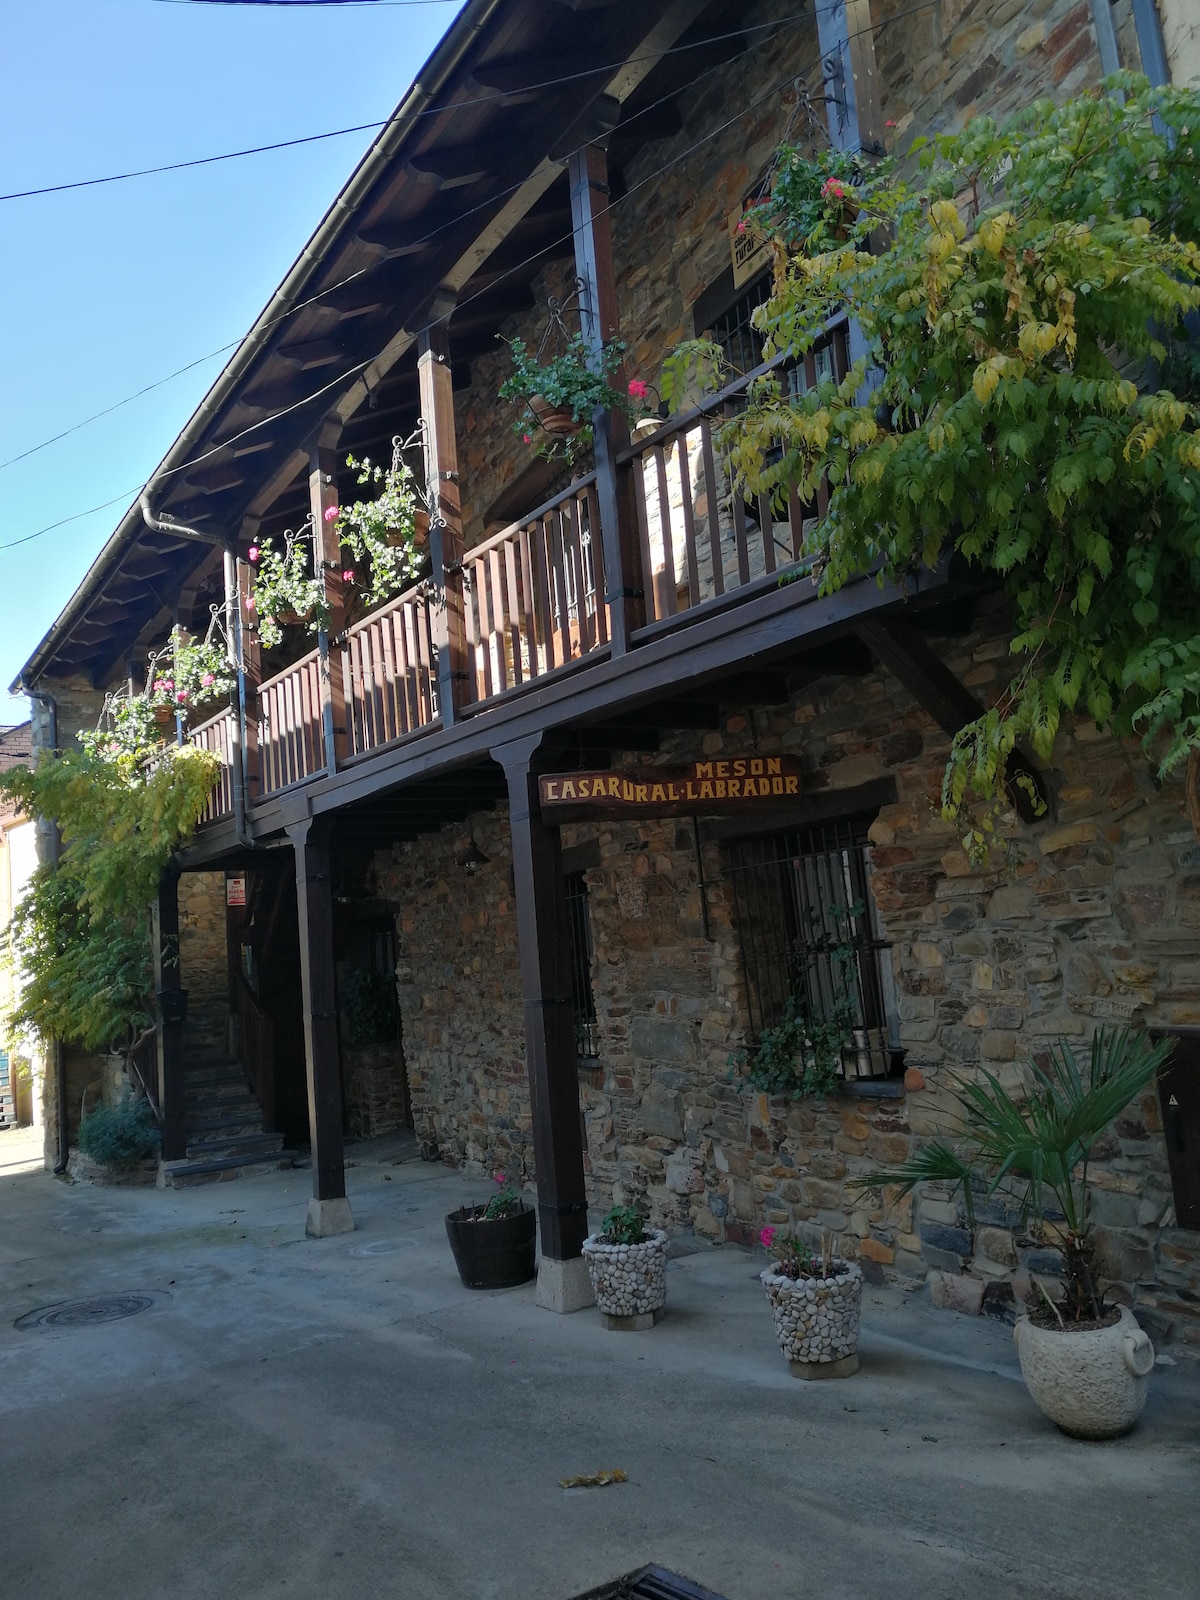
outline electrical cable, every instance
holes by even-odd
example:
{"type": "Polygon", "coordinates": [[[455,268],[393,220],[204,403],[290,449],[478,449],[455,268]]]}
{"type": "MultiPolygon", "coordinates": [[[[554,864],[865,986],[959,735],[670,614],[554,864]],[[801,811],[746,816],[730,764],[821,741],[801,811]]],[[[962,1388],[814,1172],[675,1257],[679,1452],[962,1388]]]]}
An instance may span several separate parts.
{"type": "MultiPolygon", "coordinates": [[[[327,140],[359,132],[385,129],[395,118],[395,113],[387,118],[340,129],[163,165],[1,194],[0,203],[120,182],[140,177],[188,169],[327,140]]],[[[807,16],[807,10],[790,16],[712,36],[684,45],[677,45],[622,62],[599,66],[520,87],[457,101],[450,105],[431,106],[412,115],[422,117],[481,104],[500,102],[538,90],[557,87],[618,71],[625,66],[666,59],[670,56],[780,26],[807,16]]]]}
{"type": "MultiPolygon", "coordinates": [[[[371,364],[372,357],[343,373],[311,395],[257,421],[238,434],[196,457],[174,467],[154,472],[149,479],[132,489],[87,510],[68,516],[18,539],[0,543],[0,551],[11,549],[32,541],[70,523],[91,515],[100,510],[140,494],[149,484],[187,471],[209,457],[222,451],[230,444],[261,427],[265,426],[296,410],[308,405],[330,389],[339,387],[371,364]]],[[[612,201],[600,214],[607,214],[672,167],[688,157],[742,118],[751,110],[778,93],[790,83],[794,82],[806,72],[819,65],[821,60],[819,56],[791,71],[762,95],[746,103],[730,118],[706,134],[627,190],[618,200],[612,201]]],[[[461,301],[438,321],[448,321],[455,312],[494,289],[495,284],[539,260],[549,250],[573,236],[573,230],[536,251],[504,272],[484,289],[461,301]]],[[[102,412],[95,414],[95,417],[75,425],[65,433],[69,433],[87,425],[88,421],[98,418],[138,397],[150,389],[157,387],[215,355],[242,343],[239,338],[209,356],[203,357],[163,379],[153,384],[102,412]]],[[[881,32],[890,25],[916,13],[933,8],[942,0],[920,0],[917,4],[886,18],[877,30],[870,28],[861,29],[849,36],[851,41],[866,32],[881,32]]],[[[377,263],[351,274],[345,279],[321,291],[309,300],[298,304],[281,313],[278,322],[338,289],[375,269],[377,263]]],[[[451,225],[456,225],[473,211],[494,205],[504,195],[492,195],[478,206],[434,230],[426,237],[431,238],[451,225]]],[[[0,464],[0,468],[28,456],[67,435],[63,433],[32,448],[19,456],[0,464]]],[[[779,28],[796,19],[796,16],[774,20],[770,26],[779,28]]],[[[655,102],[635,115],[642,115],[661,102],[655,102]]],[[[700,74],[696,82],[717,68],[713,67],[700,74]]],[[[672,98],[681,91],[673,90],[662,99],[672,98]]],[[[520,188],[521,183],[513,187],[520,188]]]]}

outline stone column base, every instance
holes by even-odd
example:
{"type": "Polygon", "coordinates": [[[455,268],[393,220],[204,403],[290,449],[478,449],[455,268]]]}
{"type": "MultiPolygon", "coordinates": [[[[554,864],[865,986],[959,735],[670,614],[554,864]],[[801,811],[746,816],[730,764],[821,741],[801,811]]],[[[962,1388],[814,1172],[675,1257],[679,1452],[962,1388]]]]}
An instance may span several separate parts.
{"type": "Polygon", "coordinates": [[[603,1313],[603,1326],[610,1331],[643,1331],[651,1328],[664,1316],[664,1308],[659,1308],[653,1311],[628,1315],[622,1315],[603,1313]]]}
{"type": "Polygon", "coordinates": [[[835,1361],[825,1362],[815,1362],[789,1361],[789,1367],[793,1376],[802,1379],[830,1379],[851,1376],[859,1370],[859,1361],[857,1351],[855,1353],[835,1361]]]}
{"type": "Polygon", "coordinates": [[[306,1236],[313,1238],[321,1238],[355,1231],[355,1225],[348,1199],[344,1197],[323,1200],[310,1199],[306,1225],[306,1236]]]}
{"type": "Polygon", "coordinates": [[[560,1260],[544,1257],[540,1259],[534,1303],[544,1309],[559,1313],[571,1313],[595,1305],[595,1299],[585,1261],[582,1257],[560,1260]]]}

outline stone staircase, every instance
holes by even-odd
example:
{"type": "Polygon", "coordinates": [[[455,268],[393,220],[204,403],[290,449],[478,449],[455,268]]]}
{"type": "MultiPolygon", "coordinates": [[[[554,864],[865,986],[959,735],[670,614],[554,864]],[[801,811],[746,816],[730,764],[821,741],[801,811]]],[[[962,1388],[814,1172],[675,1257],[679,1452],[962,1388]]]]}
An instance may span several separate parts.
{"type": "Polygon", "coordinates": [[[167,1187],[184,1187],[292,1165],[284,1152],[281,1135],[264,1131],[262,1110],[239,1062],[234,1057],[213,1052],[192,1056],[185,1070],[186,1158],[160,1163],[160,1182],[167,1187]]]}

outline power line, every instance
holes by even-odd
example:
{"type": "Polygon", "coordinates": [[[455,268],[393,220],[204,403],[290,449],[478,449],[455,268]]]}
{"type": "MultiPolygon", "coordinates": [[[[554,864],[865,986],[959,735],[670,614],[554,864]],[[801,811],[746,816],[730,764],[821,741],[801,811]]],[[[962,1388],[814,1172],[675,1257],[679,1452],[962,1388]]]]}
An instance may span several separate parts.
{"type": "MultiPolygon", "coordinates": [[[[338,387],[370,365],[373,357],[349,369],[311,395],[257,421],[238,434],[185,463],[156,472],[143,483],[128,491],[85,511],[73,514],[21,538],[0,544],[0,551],[11,549],[29,542],[72,522],[79,520],[140,493],[152,483],[185,472],[252,432],[306,406],[329,390],[338,387]]],[[[609,213],[644,187],[740,120],[748,112],[766,101],[820,63],[818,57],[790,72],[763,94],[741,106],[737,112],[634,185],[619,199],[611,202],[604,211],[609,213]]],[[[1,468],[34,453],[86,425],[90,421],[106,415],[197,365],[243,342],[239,339],[193,362],[131,396],[73,427],[14,458],[8,462],[0,463],[1,468]]],[[[363,268],[281,313],[274,321],[279,322],[327,295],[372,271],[373,267],[363,268]]],[[[573,230],[548,244],[543,246],[504,272],[497,281],[510,277],[541,258],[549,249],[573,236],[573,230]]],[[[907,17],[938,5],[942,0],[919,0],[919,3],[894,14],[880,25],[880,33],[886,27],[907,17]]],[[[497,200],[505,197],[501,195],[491,195],[477,206],[435,229],[420,242],[431,239],[446,228],[459,223],[474,212],[494,205],[497,200]]],[[[458,309],[473,302],[494,288],[493,283],[466,299],[461,301],[441,320],[448,321],[458,309]]],[[[639,111],[633,120],[651,110],[664,99],[672,98],[678,91],[672,90],[657,101],[639,111]]],[[[792,16],[775,20],[770,26],[778,29],[798,17],[792,16]]],[[[700,75],[697,81],[722,67],[726,63],[717,63],[700,75]]],[[[861,34],[875,30],[866,28],[849,35],[851,42],[861,34]]],[[[507,194],[520,187],[518,182],[507,194]]],[[[198,0],[199,4],[208,0],[198,0]]]]}
{"type": "MultiPolygon", "coordinates": [[[[140,177],[178,171],[327,140],[365,131],[376,131],[387,127],[395,119],[394,115],[384,119],[253,147],[151,167],[0,194],[0,203],[126,181],[140,177]]],[[[779,27],[802,18],[807,13],[799,12],[790,16],[712,36],[684,45],[677,45],[623,62],[607,64],[522,86],[518,89],[496,92],[454,102],[451,106],[431,106],[413,114],[417,117],[443,114],[447,111],[483,104],[500,102],[538,90],[556,87],[617,71],[623,66],[658,60],[751,33],[779,27]]],[[[159,0],[160,3],[247,3],[247,0],[159,0]]],[[[329,3],[400,3],[400,0],[329,0],[329,3]]],[[[253,0],[253,3],[284,3],[284,0],[253,0]]]]}

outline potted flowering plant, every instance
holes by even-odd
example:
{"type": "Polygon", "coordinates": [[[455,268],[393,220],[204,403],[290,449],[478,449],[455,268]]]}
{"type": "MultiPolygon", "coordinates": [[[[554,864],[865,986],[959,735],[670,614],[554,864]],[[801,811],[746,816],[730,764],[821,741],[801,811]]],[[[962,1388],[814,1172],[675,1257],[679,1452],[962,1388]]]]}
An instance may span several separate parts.
{"type": "Polygon", "coordinates": [[[623,340],[608,340],[602,347],[596,362],[580,333],[567,336],[561,353],[549,360],[516,339],[508,341],[513,371],[498,390],[500,398],[518,403],[523,408],[514,427],[526,443],[533,443],[537,429],[548,436],[539,449],[550,455],[566,441],[589,441],[592,418],[596,408],[621,410],[627,417],[635,414],[649,387],[636,378],[623,388],[614,383],[627,350],[623,340]]]}
{"type": "Polygon", "coordinates": [[[390,469],[348,456],[346,465],[358,471],[357,484],[381,486],[376,498],[325,509],[326,520],[336,523],[336,532],[352,563],[342,571],[343,582],[358,586],[368,606],[383,602],[401,590],[406,582],[418,572],[425,557],[420,545],[428,531],[428,514],[421,508],[414,474],[400,454],[401,443],[396,439],[390,469]]]}
{"type": "Polygon", "coordinates": [[[613,1206],[604,1218],[601,1232],[588,1237],[581,1248],[605,1327],[619,1332],[649,1328],[661,1318],[665,1304],[668,1236],[663,1230],[646,1229],[639,1211],[633,1206],[613,1206]]]}
{"type": "Polygon", "coordinates": [[[182,630],[177,628],[172,634],[171,663],[172,692],[175,704],[192,709],[220,699],[230,693],[236,682],[236,675],[223,641],[213,637],[189,642],[182,630]]]}
{"type": "Polygon", "coordinates": [[[859,1265],[835,1257],[829,1235],[824,1236],[818,1253],[800,1239],[767,1226],[760,1232],[760,1242],[773,1261],[760,1276],[773,1310],[777,1340],[794,1377],[805,1379],[845,1377],[858,1371],[858,1333],[863,1279],[859,1265]]]}
{"type": "Polygon", "coordinates": [[[782,146],[779,151],[770,194],[748,208],[739,227],[755,229],[779,239],[788,249],[816,255],[848,242],[856,226],[859,208],[853,192],[864,176],[858,156],[837,150],[827,150],[814,160],[794,147],[782,146]]]}
{"type": "Polygon", "coordinates": [[[469,1289],[496,1289],[514,1287],[535,1277],[536,1211],[525,1203],[514,1182],[502,1171],[492,1176],[498,1190],[485,1204],[465,1205],[446,1216],[446,1230],[462,1284],[469,1289]]]}
{"type": "Polygon", "coordinates": [[[133,695],[120,691],[107,694],[96,729],[79,733],[79,740],[90,753],[104,758],[134,766],[153,750],[159,741],[155,703],[147,693],[133,695]]]}
{"type": "Polygon", "coordinates": [[[282,641],[282,625],[308,620],[314,631],[327,628],[330,617],[330,608],[320,571],[311,571],[309,552],[312,538],[303,528],[299,533],[285,532],[283,550],[277,549],[269,537],[250,547],[247,558],[255,569],[254,593],[246,602],[247,610],[257,615],[259,639],[264,648],[272,648],[282,641]]]}

